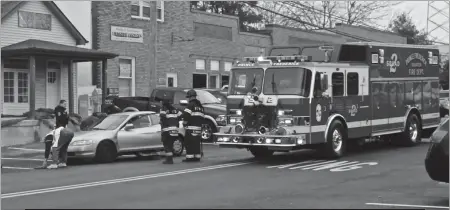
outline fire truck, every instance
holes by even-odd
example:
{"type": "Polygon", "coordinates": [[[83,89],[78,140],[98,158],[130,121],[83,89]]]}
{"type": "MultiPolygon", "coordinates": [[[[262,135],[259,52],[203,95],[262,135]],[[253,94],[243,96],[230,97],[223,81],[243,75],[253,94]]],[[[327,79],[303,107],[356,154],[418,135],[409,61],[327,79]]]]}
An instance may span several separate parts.
{"type": "Polygon", "coordinates": [[[274,152],[299,150],[305,148],[317,150],[330,159],[345,156],[347,146],[353,142],[382,139],[386,137],[406,146],[413,146],[421,142],[422,130],[436,127],[440,124],[439,101],[439,50],[433,46],[427,46],[363,42],[356,42],[323,46],[301,46],[273,47],[268,56],[246,57],[232,66],[227,101],[227,124],[215,134],[215,143],[221,147],[246,148],[257,158],[273,156],[274,152]]]}

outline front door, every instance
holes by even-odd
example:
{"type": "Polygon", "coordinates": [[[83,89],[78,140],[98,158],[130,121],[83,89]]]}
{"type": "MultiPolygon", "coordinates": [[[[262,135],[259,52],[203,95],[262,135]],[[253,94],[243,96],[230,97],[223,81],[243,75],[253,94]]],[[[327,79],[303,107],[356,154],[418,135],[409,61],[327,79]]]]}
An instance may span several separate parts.
{"type": "Polygon", "coordinates": [[[60,70],[52,69],[48,69],[47,72],[47,107],[49,108],[53,108],[58,105],[60,98],[61,94],[60,93],[60,78],[59,76],[60,70]]]}
{"type": "Polygon", "coordinates": [[[148,115],[140,115],[130,119],[126,124],[133,124],[134,128],[128,131],[123,128],[119,131],[117,136],[118,140],[119,147],[121,151],[136,151],[145,149],[151,147],[151,140],[153,133],[156,133],[157,131],[151,123],[148,115]]]}

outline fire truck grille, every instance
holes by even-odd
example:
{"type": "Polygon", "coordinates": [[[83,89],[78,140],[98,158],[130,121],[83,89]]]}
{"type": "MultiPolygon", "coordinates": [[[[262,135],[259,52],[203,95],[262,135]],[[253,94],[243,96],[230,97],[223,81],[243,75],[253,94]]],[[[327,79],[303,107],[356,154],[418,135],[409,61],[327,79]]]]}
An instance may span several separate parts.
{"type": "Polygon", "coordinates": [[[243,110],[243,119],[245,127],[247,132],[257,132],[261,126],[263,126],[267,128],[273,128],[276,118],[276,107],[262,106],[263,105],[259,106],[252,106],[244,107],[243,110]]]}

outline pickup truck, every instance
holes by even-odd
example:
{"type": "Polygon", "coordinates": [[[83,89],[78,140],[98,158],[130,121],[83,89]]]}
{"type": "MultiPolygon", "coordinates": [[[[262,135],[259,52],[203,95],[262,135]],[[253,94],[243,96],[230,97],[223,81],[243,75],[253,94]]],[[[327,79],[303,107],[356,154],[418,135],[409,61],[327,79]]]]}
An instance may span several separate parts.
{"type": "MultiPolygon", "coordinates": [[[[130,111],[150,111],[159,112],[162,104],[156,99],[161,97],[165,94],[169,96],[174,107],[181,111],[182,111],[187,104],[186,92],[190,89],[180,88],[173,88],[159,87],[154,89],[149,97],[117,97],[112,100],[112,103],[121,109],[125,112],[130,111]]],[[[202,139],[205,141],[212,141],[213,137],[212,133],[217,132],[220,128],[226,124],[226,120],[225,116],[226,112],[226,106],[222,104],[216,97],[207,91],[203,90],[196,90],[197,94],[197,98],[202,104],[205,110],[205,125],[202,131],[202,139]]]]}

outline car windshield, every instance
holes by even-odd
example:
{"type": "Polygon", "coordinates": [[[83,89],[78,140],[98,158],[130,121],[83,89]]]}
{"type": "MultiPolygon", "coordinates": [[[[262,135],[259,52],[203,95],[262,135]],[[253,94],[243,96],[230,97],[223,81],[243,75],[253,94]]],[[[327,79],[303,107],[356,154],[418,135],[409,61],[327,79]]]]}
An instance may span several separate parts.
{"type": "Polygon", "coordinates": [[[96,125],[93,129],[94,130],[113,130],[117,128],[127,119],[128,115],[109,115],[100,123],[96,125]]]}
{"type": "Polygon", "coordinates": [[[196,90],[197,95],[197,99],[203,104],[220,104],[221,102],[213,95],[207,91],[201,90],[196,90]]]}
{"type": "Polygon", "coordinates": [[[265,73],[264,84],[264,94],[269,95],[277,94],[282,95],[298,95],[308,97],[310,92],[310,88],[312,73],[309,69],[294,67],[288,68],[268,68],[265,73]]]}
{"type": "Polygon", "coordinates": [[[252,69],[233,69],[232,71],[232,75],[233,75],[231,79],[229,94],[232,95],[246,95],[251,92],[253,87],[257,87],[257,91],[256,94],[260,94],[261,90],[263,75],[264,73],[262,68],[254,68],[252,69]]]}

